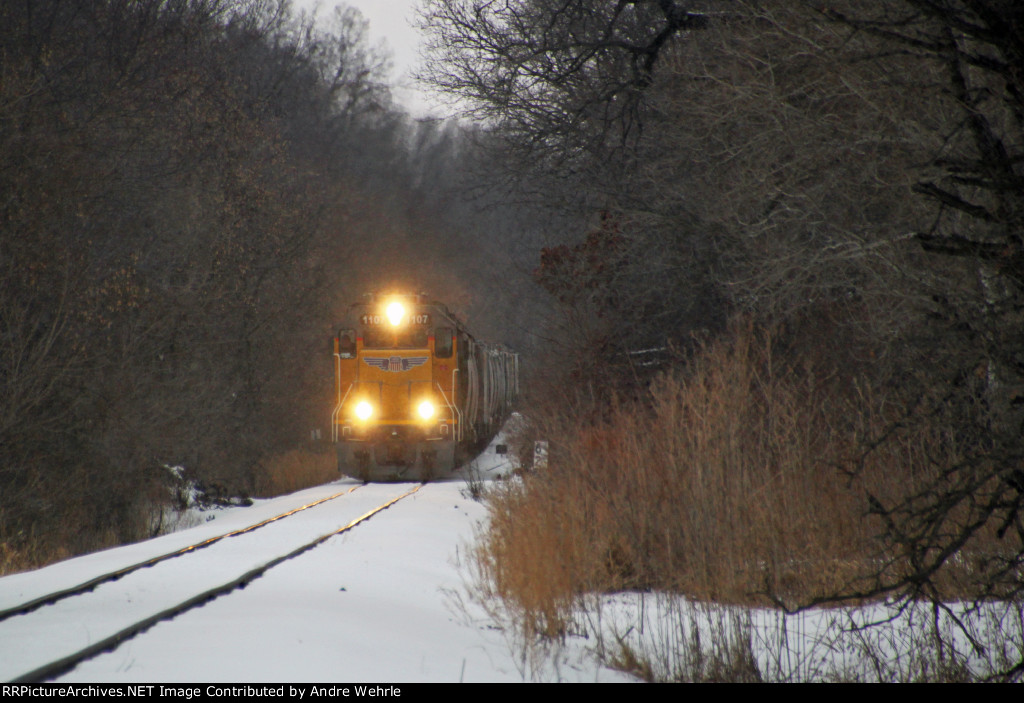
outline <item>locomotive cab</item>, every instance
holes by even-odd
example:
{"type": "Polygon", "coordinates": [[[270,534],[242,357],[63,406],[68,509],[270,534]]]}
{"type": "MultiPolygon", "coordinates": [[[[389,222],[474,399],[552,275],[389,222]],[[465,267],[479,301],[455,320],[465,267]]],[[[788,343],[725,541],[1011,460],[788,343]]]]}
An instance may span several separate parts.
{"type": "Polygon", "coordinates": [[[337,400],[332,420],[332,436],[337,446],[340,473],[364,480],[424,480],[449,474],[456,468],[458,444],[463,434],[458,400],[466,394],[460,387],[458,356],[462,327],[443,305],[428,302],[422,295],[371,296],[351,308],[349,318],[334,339],[335,373],[337,400]]]}
{"type": "Polygon", "coordinates": [[[340,473],[366,481],[427,480],[451,475],[470,451],[480,449],[499,430],[518,392],[518,356],[503,348],[476,341],[447,307],[422,295],[382,294],[365,296],[363,301],[351,306],[347,320],[338,327],[333,342],[336,402],[332,416],[332,438],[337,448],[340,473]]]}

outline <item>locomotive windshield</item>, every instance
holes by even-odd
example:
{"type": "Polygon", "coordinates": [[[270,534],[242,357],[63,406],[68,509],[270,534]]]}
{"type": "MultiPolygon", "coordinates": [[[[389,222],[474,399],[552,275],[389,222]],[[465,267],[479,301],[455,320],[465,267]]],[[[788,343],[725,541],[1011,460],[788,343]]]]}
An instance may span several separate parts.
{"type": "Polygon", "coordinates": [[[438,327],[435,333],[435,355],[439,358],[451,358],[453,351],[453,329],[446,327],[438,327]]]}
{"type": "Polygon", "coordinates": [[[355,331],[351,329],[343,329],[339,331],[338,342],[338,352],[341,358],[353,358],[356,353],[355,331]]]}
{"type": "Polygon", "coordinates": [[[364,343],[364,348],[379,349],[427,348],[432,315],[427,312],[408,307],[399,300],[394,300],[383,309],[376,311],[368,311],[358,317],[364,343]]]}
{"type": "Polygon", "coordinates": [[[396,330],[381,326],[369,326],[363,329],[364,348],[373,349],[397,349],[408,348],[423,349],[428,347],[428,330],[424,327],[415,327],[396,330]]]}

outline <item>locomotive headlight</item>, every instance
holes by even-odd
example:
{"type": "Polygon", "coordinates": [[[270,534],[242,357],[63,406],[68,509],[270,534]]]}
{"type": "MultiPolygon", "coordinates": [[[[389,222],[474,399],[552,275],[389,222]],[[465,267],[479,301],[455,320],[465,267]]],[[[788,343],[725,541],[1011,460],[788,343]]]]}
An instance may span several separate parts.
{"type": "Polygon", "coordinates": [[[356,415],[359,419],[364,421],[369,419],[373,413],[373,407],[368,401],[361,401],[356,405],[355,410],[356,415]]]}
{"type": "Polygon", "coordinates": [[[404,306],[399,302],[395,301],[388,304],[386,311],[386,315],[391,325],[396,327],[401,324],[405,314],[404,306]]]}
{"type": "Polygon", "coordinates": [[[429,401],[424,401],[418,405],[417,411],[420,417],[424,420],[429,420],[435,415],[435,406],[429,401]]]}

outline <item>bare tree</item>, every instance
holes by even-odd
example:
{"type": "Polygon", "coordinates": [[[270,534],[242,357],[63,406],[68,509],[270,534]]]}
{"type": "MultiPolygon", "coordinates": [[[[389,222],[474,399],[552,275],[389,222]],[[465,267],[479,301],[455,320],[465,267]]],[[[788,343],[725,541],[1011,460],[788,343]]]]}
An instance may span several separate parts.
{"type": "Polygon", "coordinates": [[[870,510],[885,532],[878,569],[854,588],[827,597],[878,595],[942,598],[944,570],[956,559],[978,558],[970,591],[981,597],[1019,598],[1024,554],[1024,336],[1024,190],[1021,171],[1024,146],[1024,15],[1015,2],[1000,0],[907,0],[891,3],[734,1],[704,14],[676,3],[454,2],[437,3],[424,22],[436,37],[428,77],[435,86],[459,97],[504,140],[515,177],[538,178],[559,203],[575,199],[591,212],[591,226],[542,253],[539,279],[562,303],[578,339],[617,336],[627,351],[652,338],[627,320],[630,312],[659,321],[653,328],[680,332],[668,323],[686,318],[688,296],[720,297],[719,315],[742,309],[764,323],[781,324],[785,341],[804,345],[844,373],[855,369],[901,410],[884,431],[863,443],[865,454],[901,441],[911,429],[935,432],[932,477],[897,499],[870,498],[870,510]],[[593,223],[601,209],[611,214],[614,234],[593,223]]]}
{"type": "Polygon", "coordinates": [[[355,15],[342,15],[333,35],[292,21],[284,3],[211,0],[184,3],[32,0],[0,5],[4,81],[0,87],[0,530],[4,554],[21,554],[27,565],[35,549],[81,550],[90,538],[137,538],[149,529],[149,508],[162,500],[163,464],[182,463],[204,480],[220,480],[233,491],[250,490],[268,454],[304,437],[324,410],[314,403],[319,370],[308,361],[310,348],[320,352],[330,304],[322,286],[333,283],[316,263],[343,250],[349,233],[337,224],[349,216],[337,173],[374,146],[391,149],[383,159],[369,160],[379,174],[399,150],[378,60],[365,46],[355,15]]]}
{"type": "MultiPolygon", "coordinates": [[[[918,379],[918,401],[904,418],[946,417],[957,429],[935,464],[943,468],[934,479],[897,503],[872,499],[872,510],[884,523],[892,554],[897,555],[865,593],[933,594],[940,589],[941,573],[956,559],[972,554],[979,559],[973,575],[975,591],[981,597],[1018,598],[1024,589],[1019,572],[1024,559],[1024,448],[1024,336],[1020,335],[1024,300],[1024,253],[1022,233],[1024,222],[1024,121],[1022,28],[1024,16],[1016,3],[979,0],[907,1],[878,7],[854,4],[823,7],[821,12],[844,27],[861,52],[931,79],[924,87],[942,119],[919,123],[922,143],[930,150],[911,187],[931,212],[927,222],[911,233],[926,255],[919,281],[933,302],[926,322],[916,332],[930,347],[926,360],[919,356],[910,374],[918,379]],[[994,534],[997,546],[983,546],[994,534]]],[[[1007,674],[1018,676],[1024,669],[1021,661],[1007,674]]]]}
{"type": "Polygon", "coordinates": [[[707,17],[674,0],[610,0],[599,2],[548,0],[496,3],[479,0],[448,0],[430,5],[421,25],[428,33],[428,59],[424,78],[438,90],[456,98],[469,114],[500,126],[511,145],[543,160],[546,168],[572,168],[580,154],[607,154],[635,140],[640,133],[643,89],[651,83],[656,65],[673,40],[686,33],[707,26],[707,17]]]}

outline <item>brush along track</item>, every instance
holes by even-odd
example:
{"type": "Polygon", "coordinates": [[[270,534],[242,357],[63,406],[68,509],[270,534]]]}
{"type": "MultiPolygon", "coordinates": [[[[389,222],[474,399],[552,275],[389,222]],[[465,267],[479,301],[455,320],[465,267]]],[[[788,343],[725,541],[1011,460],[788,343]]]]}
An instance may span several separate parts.
{"type": "Polygon", "coordinates": [[[52,679],[71,670],[80,663],[106,651],[111,651],[125,641],[147,630],[159,622],[171,619],[182,613],[205,604],[223,595],[244,587],[270,569],[310,550],[334,536],[347,532],[376,514],[420,490],[424,484],[419,484],[364,513],[341,527],[319,535],[285,554],[264,562],[217,586],[207,589],[176,604],[140,619],[110,635],[103,637],[83,648],[10,679],[11,683],[37,683],[52,679]]]}
{"type": "Polygon", "coordinates": [[[15,615],[27,614],[44,605],[51,605],[63,599],[90,591],[101,584],[117,580],[139,569],[150,567],[166,560],[189,554],[210,546],[226,538],[243,535],[300,512],[351,493],[362,486],[358,485],[349,489],[307,504],[259,522],[244,528],[213,537],[179,549],[100,575],[74,586],[52,592],[17,605],[0,610],[0,622],[15,615]]]}

